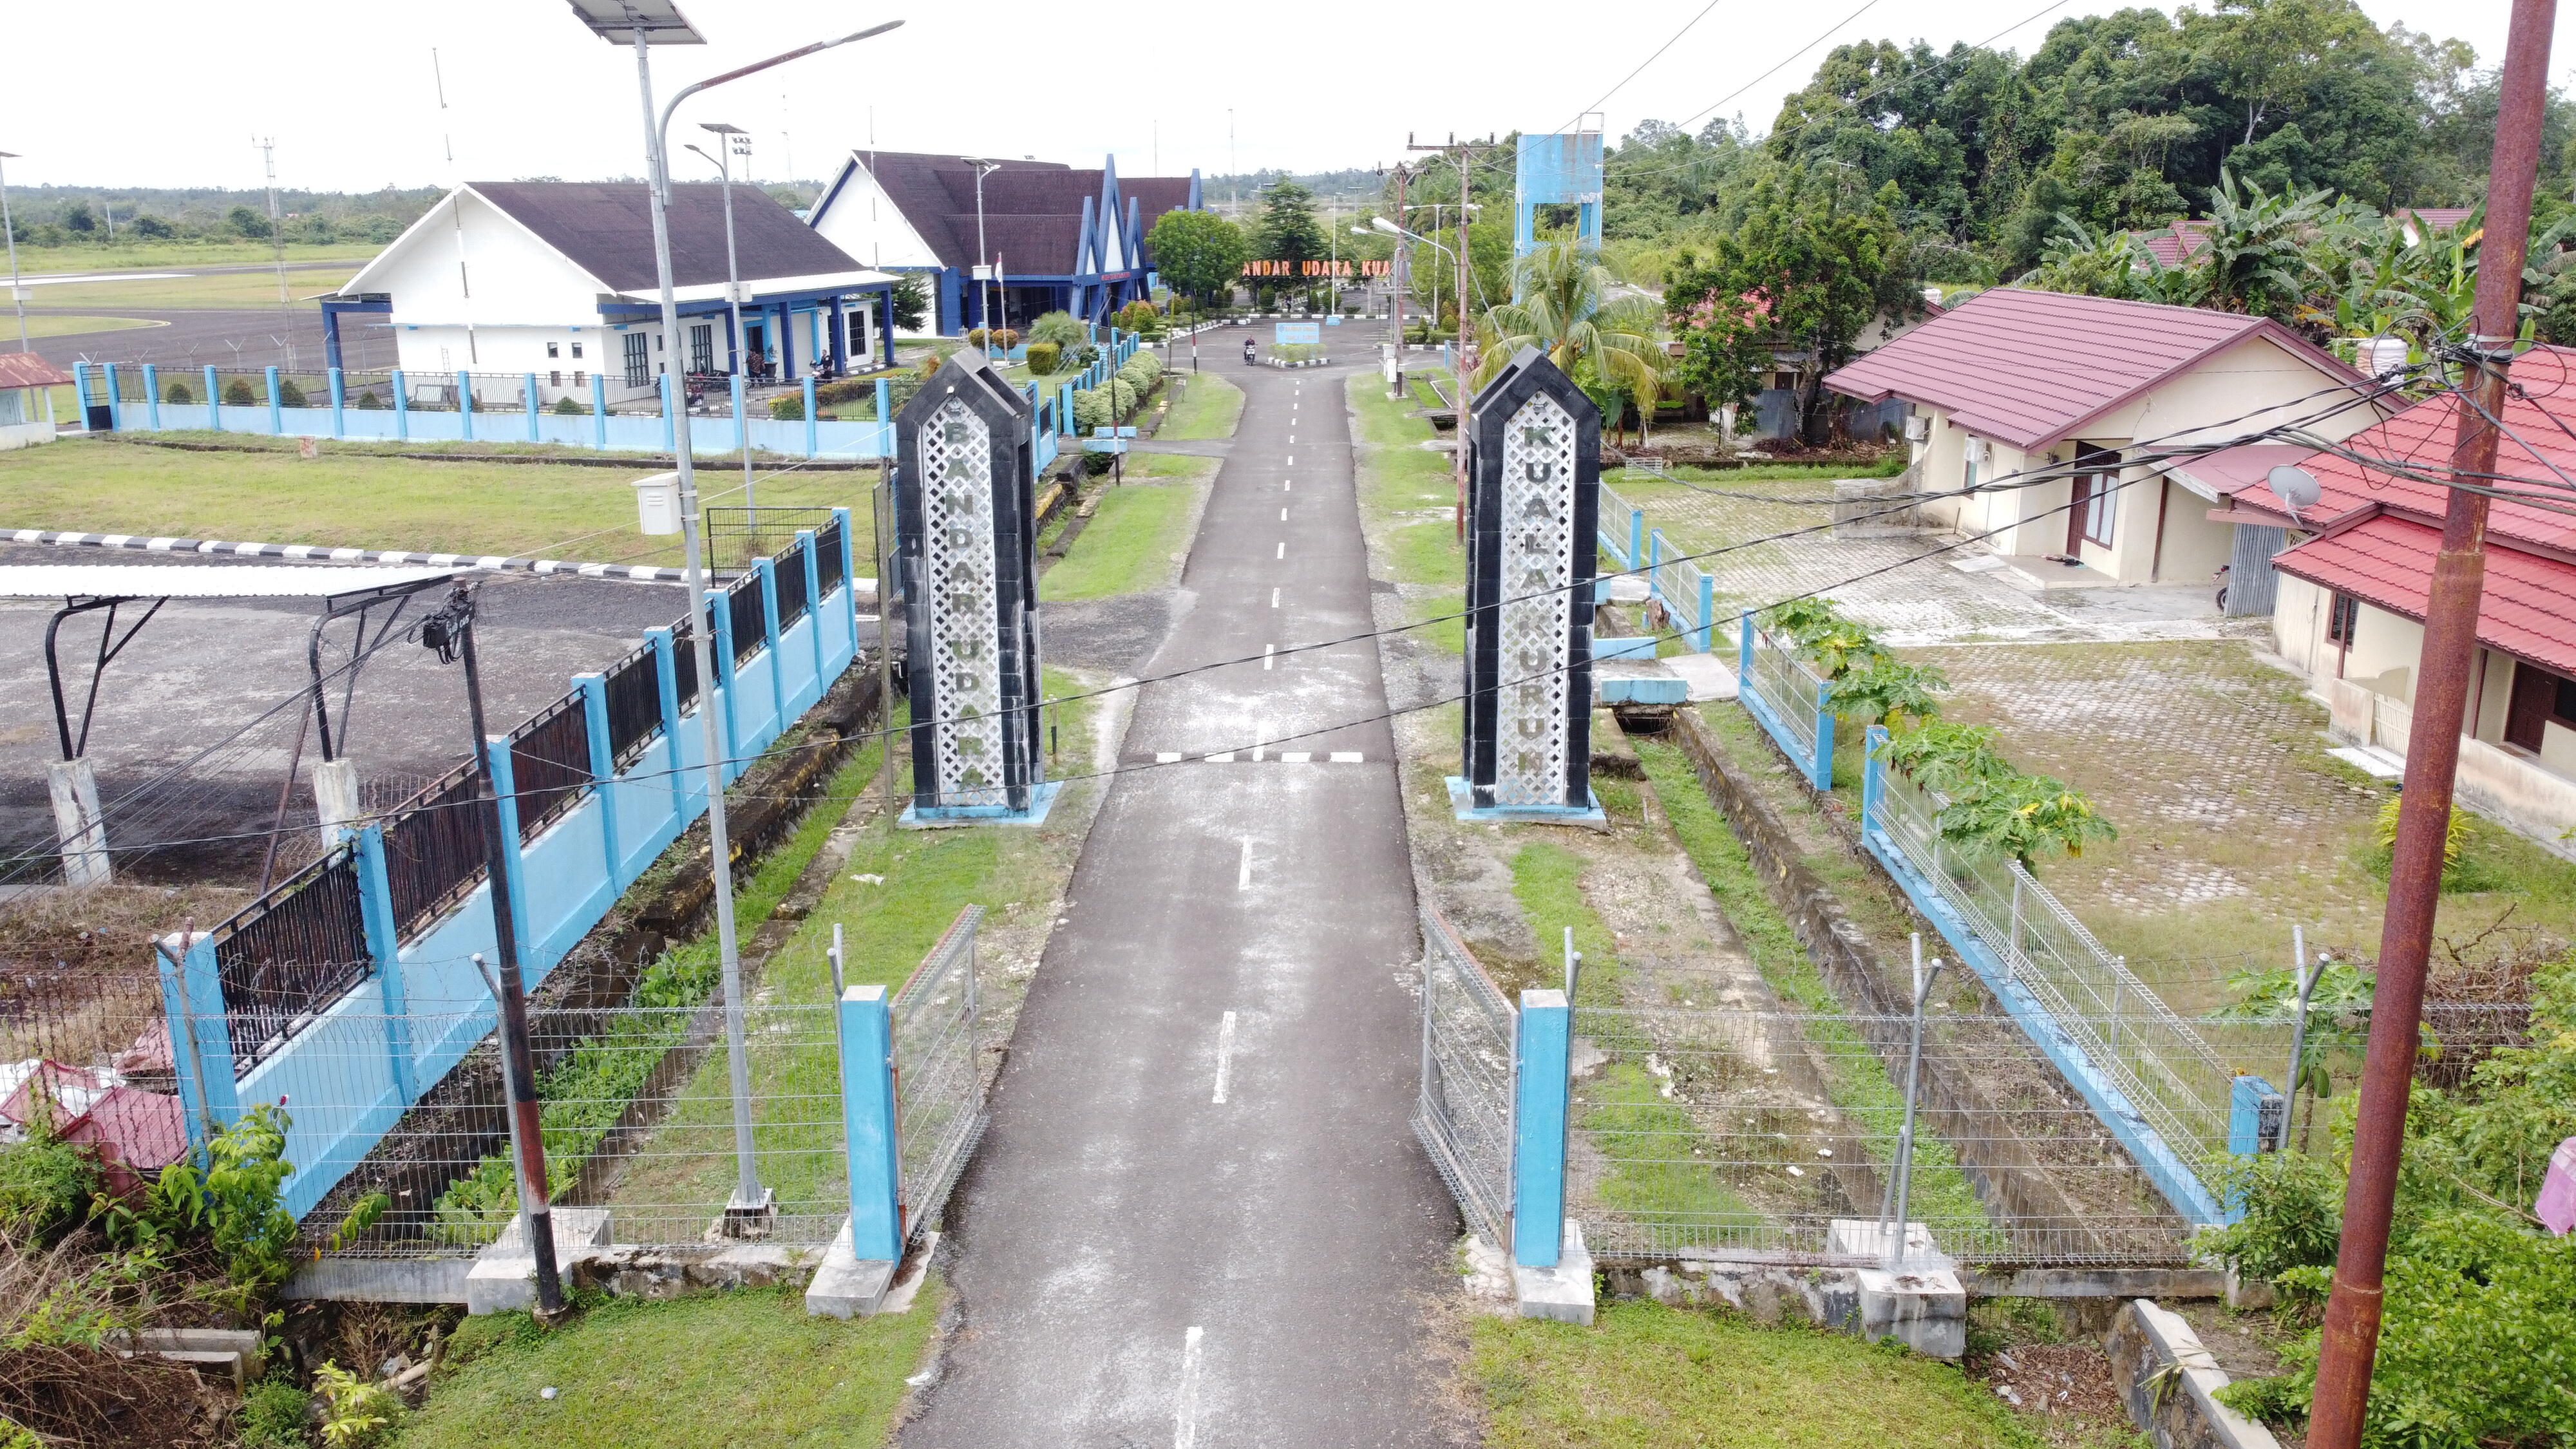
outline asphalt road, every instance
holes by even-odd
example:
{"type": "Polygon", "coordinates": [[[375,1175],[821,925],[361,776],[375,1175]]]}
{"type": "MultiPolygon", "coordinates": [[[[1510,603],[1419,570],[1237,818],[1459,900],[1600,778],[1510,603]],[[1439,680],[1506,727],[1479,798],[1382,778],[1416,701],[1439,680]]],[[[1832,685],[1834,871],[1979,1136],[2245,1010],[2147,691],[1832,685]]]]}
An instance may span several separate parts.
{"type": "Polygon", "coordinates": [[[1083,849],[1068,904],[1023,1009],[977,1163],[946,1214],[962,1317],[937,1383],[899,1437],[911,1449],[1155,1445],[1413,1446],[1450,1443],[1424,1305],[1446,1290],[1457,1213],[1408,1128],[1417,1083],[1418,1011],[1409,965],[1419,954],[1407,841],[1376,648],[1366,643],[1258,663],[1264,649],[1362,632],[1371,618],[1341,368],[1243,369],[1239,334],[1214,334],[1203,347],[1249,400],[1184,571],[1176,621],[1145,673],[1251,656],[1255,662],[1144,688],[1122,748],[1128,771],[1116,780],[1083,849]]]}
{"type": "MultiPolygon", "coordinates": [[[[31,346],[39,355],[67,370],[76,362],[153,363],[167,378],[172,368],[289,366],[292,340],[292,366],[318,371],[325,363],[324,337],[318,305],[296,303],[289,322],[277,309],[222,309],[109,306],[71,307],[28,306],[28,315],[110,316],[147,319],[164,325],[34,338],[31,346]]],[[[351,370],[393,366],[397,349],[389,327],[354,316],[343,323],[344,362],[351,370]]],[[[0,312],[0,347],[15,350],[14,319],[0,312]]]]}

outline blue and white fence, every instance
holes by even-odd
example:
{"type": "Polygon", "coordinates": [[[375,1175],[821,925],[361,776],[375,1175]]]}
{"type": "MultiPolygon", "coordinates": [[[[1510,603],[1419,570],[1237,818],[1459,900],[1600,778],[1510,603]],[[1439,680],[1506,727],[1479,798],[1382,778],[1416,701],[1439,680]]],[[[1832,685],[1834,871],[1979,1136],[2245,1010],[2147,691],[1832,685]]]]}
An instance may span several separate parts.
{"type": "Polygon", "coordinates": [[[1835,718],[1830,683],[1761,629],[1752,614],[1741,615],[1738,667],[1739,700],[1815,790],[1831,789],[1835,718]]]}
{"type": "MultiPolygon", "coordinates": [[[[73,373],[85,420],[96,406],[108,409],[111,431],[197,431],[397,442],[547,443],[607,452],[673,453],[676,447],[673,414],[678,382],[664,375],[659,398],[644,410],[611,412],[605,377],[591,373],[585,412],[561,413],[541,404],[545,389],[534,372],[504,379],[512,405],[498,405],[492,375],[463,372],[429,375],[392,370],[379,397],[374,386],[359,387],[339,369],[322,374],[328,401],[317,406],[305,388],[288,389],[277,368],[265,368],[248,404],[222,402],[230,378],[248,386],[251,375],[208,368],[163,370],[155,364],[77,363],[73,373]],[[188,401],[170,401],[173,382],[185,388],[188,401]],[[441,400],[435,407],[418,401],[431,393],[441,400]],[[455,405],[462,397],[475,399],[470,409],[455,405]]],[[[893,455],[888,378],[877,380],[877,416],[864,422],[819,419],[815,383],[803,379],[803,417],[789,421],[761,415],[746,402],[740,380],[733,380],[729,412],[690,412],[692,452],[719,455],[750,447],[781,455],[817,458],[875,459],[893,455]]]]}
{"type": "Polygon", "coordinates": [[[1647,581],[1649,599],[1660,608],[1691,652],[1712,652],[1718,620],[1713,579],[1658,529],[1649,528],[1642,509],[1626,501],[1606,484],[1601,487],[1597,529],[1599,551],[1616,561],[1620,571],[1638,574],[1647,581]]]}
{"type": "MultiPolygon", "coordinates": [[[[158,956],[181,1100],[192,1147],[255,1104],[286,1102],[291,1115],[285,1205],[299,1217],[321,1200],[495,1025],[495,1007],[471,957],[497,953],[480,806],[462,769],[387,817],[358,825],[345,845],[238,916],[158,956]]],[[[575,676],[573,692],[486,748],[505,841],[506,878],[526,981],[533,990],[705,808],[703,712],[716,711],[728,779],[737,778],[857,657],[850,512],[835,508],[833,521],[704,601],[717,677],[700,689],[688,621],[648,632],[643,646],[603,674],[575,676]]]]}
{"type": "Polygon", "coordinates": [[[2176,1211],[2193,1224],[2221,1224],[2242,1215],[2227,1206],[2216,1184],[2233,1142],[2246,1135],[2232,1119],[2243,1114],[2237,1077],[2208,1042],[2095,938],[2015,860],[1963,855],[1943,839],[1938,816],[1948,802],[1879,763],[1886,730],[1871,727],[1863,786],[1863,844],[2118,1140],[2176,1211]]]}
{"type": "Polygon", "coordinates": [[[1470,1231],[1509,1253],[1520,1267],[1553,1268],[1561,1261],[1567,1198],[1570,1008],[1561,990],[1525,990],[1516,1009],[1437,910],[1425,906],[1421,914],[1425,953],[1420,1087],[1414,1128],[1430,1159],[1452,1191],[1470,1231]]]}

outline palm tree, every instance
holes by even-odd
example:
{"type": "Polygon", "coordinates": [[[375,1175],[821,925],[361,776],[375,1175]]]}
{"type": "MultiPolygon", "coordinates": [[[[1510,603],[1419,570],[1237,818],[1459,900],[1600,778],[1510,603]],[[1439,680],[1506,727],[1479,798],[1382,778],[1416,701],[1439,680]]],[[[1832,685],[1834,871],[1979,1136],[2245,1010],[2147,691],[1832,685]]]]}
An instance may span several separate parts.
{"type": "Polygon", "coordinates": [[[1479,390],[1525,347],[1542,351],[1552,363],[1579,382],[1617,426],[1628,400],[1636,401],[1642,416],[1649,417],[1664,388],[1667,360],[1657,336],[1661,310],[1650,296],[1616,294],[1621,284],[1593,253],[1570,240],[1543,243],[1514,263],[1515,300],[1492,307],[1475,324],[1482,359],[1469,387],[1479,390]]]}

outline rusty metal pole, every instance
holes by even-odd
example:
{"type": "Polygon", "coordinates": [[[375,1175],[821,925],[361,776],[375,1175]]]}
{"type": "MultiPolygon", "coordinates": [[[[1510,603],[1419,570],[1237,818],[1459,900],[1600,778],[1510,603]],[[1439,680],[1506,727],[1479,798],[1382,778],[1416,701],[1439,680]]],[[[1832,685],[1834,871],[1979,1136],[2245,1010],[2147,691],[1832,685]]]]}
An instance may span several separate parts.
{"type": "Polygon", "coordinates": [[[2474,369],[2464,388],[2476,405],[2462,404],[2452,460],[2454,482],[2429,592],[2392,873],[2334,1284],[2326,1313],[2308,1443],[2312,1449],[2359,1449],[2382,1314],[2382,1286],[2427,967],[2476,640],[2489,500],[2457,485],[2495,470],[2500,435],[2491,420],[2503,416],[2541,136],[2555,0],[2513,0],[2470,342],[2474,369]]]}

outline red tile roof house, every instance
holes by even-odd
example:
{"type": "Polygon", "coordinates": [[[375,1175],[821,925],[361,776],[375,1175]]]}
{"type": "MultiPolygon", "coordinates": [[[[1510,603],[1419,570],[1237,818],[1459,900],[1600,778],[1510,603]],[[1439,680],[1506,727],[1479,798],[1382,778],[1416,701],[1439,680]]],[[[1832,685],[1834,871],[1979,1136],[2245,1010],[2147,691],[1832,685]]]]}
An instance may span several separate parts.
{"type": "MultiPolygon", "coordinates": [[[[2280,579],[2273,613],[2279,653],[2307,673],[2331,712],[2331,733],[2394,764],[2407,747],[2422,638],[2422,619],[2448,490],[2327,452],[2298,460],[2322,487],[2323,498],[2292,521],[2288,508],[2259,480],[2235,493],[2223,518],[2251,527],[2286,526],[2295,542],[2272,560],[2280,579]]],[[[2524,503],[2498,500],[2492,508],[2472,692],[2458,784],[2463,802],[2563,853],[2574,853],[2560,835],[2576,824],[2576,517],[2524,503]]],[[[2524,394],[2508,401],[2498,471],[2527,482],[2504,486],[2570,492],[2576,464],[2576,351],[2540,346],[2516,361],[2513,380],[2524,394]]],[[[2363,456],[2447,466],[2457,423],[2456,402],[2446,394],[2414,405],[2343,443],[2363,456]]]]}
{"type": "Polygon", "coordinates": [[[25,351],[0,354],[0,452],[50,442],[55,436],[50,388],[71,383],[70,376],[34,352],[25,351]]]}
{"type": "Polygon", "coordinates": [[[2360,399],[2361,375],[2274,321],[2235,314],[2003,287],[1984,292],[1825,378],[1825,386],[1868,403],[1899,398],[1908,404],[1914,488],[1932,496],[1921,508],[1932,524],[1966,535],[2013,566],[2017,581],[2033,587],[2209,583],[2238,547],[2232,528],[2207,518],[2208,507],[2242,484],[2247,455],[2236,448],[2182,465],[2141,466],[2124,461],[2145,446],[2233,439],[2297,420],[2330,442],[2371,425],[2384,415],[2360,399]],[[2014,486],[2018,476],[2082,462],[2086,471],[2014,486]]]}

